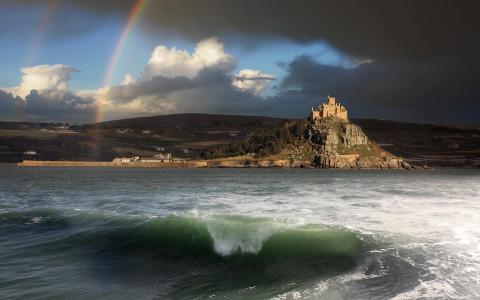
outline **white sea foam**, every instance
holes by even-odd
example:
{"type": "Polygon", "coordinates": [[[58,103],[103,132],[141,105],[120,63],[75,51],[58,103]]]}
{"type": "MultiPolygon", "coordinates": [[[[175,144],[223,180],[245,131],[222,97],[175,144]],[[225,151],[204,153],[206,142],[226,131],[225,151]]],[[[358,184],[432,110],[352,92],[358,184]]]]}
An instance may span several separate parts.
{"type": "Polygon", "coordinates": [[[29,219],[26,223],[27,224],[37,224],[41,223],[44,219],[45,218],[39,217],[33,217],[29,219]]]}
{"type": "Polygon", "coordinates": [[[342,295],[341,290],[345,288],[349,283],[362,280],[375,278],[380,275],[365,275],[362,270],[358,270],[353,272],[337,276],[321,281],[314,285],[314,286],[297,290],[286,292],[272,298],[272,300],[289,300],[298,299],[311,300],[326,299],[330,300],[339,299],[343,299],[342,295]]]}
{"type": "Polygon", "coordinates": [[[225,209],[216,210],[217,213],[231,213],[245,215],[278,218],[289,216],[291,223],[315,223],[342,226],[380,241],[387,242],[392,248],[407,249],[412,253],[425,256],[425,263],[420,263],[409,257],[405,257],[403,251],[398,254],[400,259],[424,272],[433,279],[424,280],[413,290],[399,295],[400,299],[444,296],[450,298],[461,298],[465,295],[480,298],[480,176],[476,173],[471,176],[440,176],[434,173],[402,174],[379,176],[366,173],[364,177],[346,176],[342,172],[336,180],[323,179],[327,182],[323,185],[311,184],[307,181],[295,180],[290,184],[296,187],[288,192],[275,193],[276,185],[271,186],[272,194],[264,195],[232,194],[233,200],[225,209]],[[301,196],[294,194],[301,188],[301,196]],[[372,181],[368,186],[370,176],[372,181]]]}
{"type": "Polygon", "coordinates": [[[435,299],[469,299],[464,296],[458,295],[455,289],[447,282],[439,280],[423,281],[416,287],[412,290],[402,293],[396,295],[390,300],[409,300],[422,298],[435,299]]]}

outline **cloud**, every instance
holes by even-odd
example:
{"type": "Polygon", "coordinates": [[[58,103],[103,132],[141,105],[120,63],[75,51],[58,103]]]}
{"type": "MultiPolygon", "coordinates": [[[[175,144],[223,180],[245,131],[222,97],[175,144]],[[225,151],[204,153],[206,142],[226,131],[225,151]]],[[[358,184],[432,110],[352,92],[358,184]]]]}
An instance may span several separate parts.
{"type": "MultiPolygon", "coordinates": [[[[281,38],[303,43],[325,40],[344,52],[356,57],[365,57],[372,58],[376,61],[393,60],[418,60],[433,57],[446,57],[462,60],[466,57],[475,57],[480,47],[480,41],[476,38],[480,31],[477,15],[480,5],[479,1],[469,0],[460,2],[453,0],[444,0],[440,6],[435,0],[427,0],[414,2],[397,0],[391,1],[366,0],[360,2],[356,0],[333,1],[327,0],[260,0],[248,5],[240,1],[208,0],[201,1],[181,0],[166,0],[164,1],[149,1],[140,21],[143,28],[154,34],[178,35],[196,40],[211,36],[226,37],[236,35],[241,37],[240,41],[247,39],[255,42],[281,38]]],[[[78,15],[78,10],[71,9],[71,5],[91,14],[93,19],[101,20],[115,14],[122,18],[126,17],[136,1],[132,0],[114,0],[94,1],[70,0],[60,15],[66,15],[73,19],[78,15]]],[[[47,3],[47,0],[16,0],[14,5],[47,3]]],[[[76,32],[84,24],[67,23],[62,29],[76,32]]]]}
{"type": "Polygon", "coordinates": [[[426,122],[455,123],[478,123],[480,89],[477,83],[479,69],[466,70],[463,65],[456,62],[446,62],[441,58],[418,62],[387,62],[367,61],[352,68],[325,65],[308,56],[303,55],[284,65],[286,75],[275,88],[276,95],[264,97],[260,93],[275,79],[274,75],[251,69],[244,69],[234,74],[235,58],[224,51],[224,45],[216,39],[211,39],[200,41],[192,53],[181,50],[156,47],[145,69],[152,71],[137,78],[127,75],[121,84],[90,91],[72,91],[68,89],[68,83],[76,68],[63,65],[43,65],[22,69],[23,75],[20,86],[0,90],[0,117],[7,119],[45,121],[92,122],[97,107],[101,107],[106,120],[169,113],[212,113],[262,115],[299,118],[305,117],[311,106],[318,105],[328,93],[337,96],[349,110],[352,117],[369,117],[426,122]],[[167,49],[166,53],[158,54],[158,49],[167,49]],[[205,58],[206,53],[213,53],[210,60],[205,58]]]}
{"type": "Polygon", "coordinates": [[[20,69],[23,74],[21,83],[19,87],[8,88],[9,91],[16,96],[23,97],[27,96],[31,90],[59,90],[64,91],[68,90],[68,82],[71,78],[71,74],[78,71],[75,68],[60,64],[53,65],[41,65],[30,67],[20,69]]]}
{"type": "Polygon", "coordinates": [[[185,50],[178,50],[174,47],[168,48],[162,45],[156,47],[151,55],[145,70],[144,75],[147,80],[157,76],[173,77],[180,76],[191,78],[197,75],[199,71],[205,68],[218,68],[227,71],[233,70],[234,64],[234,58],[224,51],[224,45],[216,38],[210,38],[199,41],[192,54],[185,50]]]}
{"type": "Polygon", "coordinates": [[[82,97],[71,91],[60,91],[44,90],[40,92],[36,90],[31,90],[29,94],[22,98],[13,95],[0,89],[0,116],[1,120],[14,121],[57,122],[55,121],[68,122],[92,122],[94,114],[94,101],[92,98],[82,97]]]}
{"type": "Polygon", "coordinates": [[[475,78],[479,75],[478,70],[466,71],[462,65],[441,60],[434,60],[422,63],[409,64],[405,63],[371,63],[359,65],[357,68],[349,69],[324,65],[307,56],[299,56],[290,63],[287,68],[288,75],[281,82],[280,87],[284,92],[276,96],[277,100],[296,95],[299,107],[304,110],[316,104],[320,98],[328,94],[338,96],[349,109],[351,117],[367,117],[413,121],[418,122],[451,123],[474,123],[479,121],[476,113],[480,108],[478,100],[480,96],[480,89],[475,78]]]}
{"type": "Polygon", "coordinates": [[[273,80],[276,80],[276,78],[273,74],[263,73],[257,70],[248,69],[244,69],[239,71],[239,73],[233,78],[232,85],[235,86],[238,90],[249,92],[257,95],[268,87],[273,80]]]}
{"type": "Polygon", "coordinates": [[[41,121],[57,120],[66,121],[91,122],[97,108],[102,108],[102,112],[106,119],[112,119],[168,113],[204,112],[257,114],[263,98],[256,96],[274,79],[273,75],[250,69],[240,71],[236,76],[232,75],[235,65],[235,58],[226,52],[222,43],[216,37],[199,41],[192,54],[184,50],[170,49],[160,45],[155,48],[145,69],[145,74],[136,79],[128,73],[121,84],[93,90],[74,91],[68,90],[68,83],[76,69],[65,65],[41,65],[22,69],[23,76],[19,86],[0,90],[0,107],[5,108],[0,115],[4,118],[15,116],[24,120],[41,121]]]}
{"type": "Polygon", "coordinates": [[[197,112],[258,114],[256,108],[264,99],[256,96],[274,79],[273,75],[250,69],[241,71],[236,75],[232,75],[235,64],[235,58],[224,51],[224,45],[217,38],[209,38],[199,42],[191,54],[187,51],[174,48],[169,49],[162,45],[156,46],[141,78],[136,79],[131,76],[127,76],[122,84],[104,89],[103,100],[105,107],[105,112],[108,118],[121,117],[129,117],[136,115],[197,112]]]}
{"type": "Polygon", "coordinates": [[[151,95],[156,95],[160,98],[176,91],[195,87],[198,83],[189,78],[181,76],[174,77],[156,76],[154,78],[138,81],[130,82],[127,84],[123,84],[116,86],[109,87],[109,88],[106,94],[107,98],[117,103],[120,102],[127,102],[140,96],[151,95]]]}
{"type": "Polygon", "coordinates": [[[117,115],[125,116],[153,114],[180,113],[198,112],[209,113],[244,113],[248,112],[255,114],[255,110],[250,108],[252,104],[259,103],[262,99],[244,91],[240,91],[232,85],[232,76],[224,70],[213,68],[203,68],[192,78],[181,76],[173,77],[157,76],[147,80],[140,80],[132,84],[115,86],[109,88],[105,98],[109,103],[106,109],[109,116],[117,115]]]}
{"type": "Polygon", "coordinates": [[[75,68],[60,64],[54,65],[40,65],[21,69],[22,74],[22,80],[19,86],[0,89],[0,106],[2,109],[0,116],[4,119],[17,119],[35,121],[75,121],[88,122],[92,120],[94,105],[94,98],[80,96],[68,89],[68,82],[71,78],[71,74],[78,71],[75,68]]]}
{"type": "MultiPolygon", "coordinates": [[[[278,114],[282,111],[299,116],[300,111],[327,93],[340,95],[355,115],[433,122],[478,122],[478,117],[472,114],[478,107],[479,90],[477,80],[480,76],[480,62],[477,57],[480,50],[480,20],[477,15],[480,8],[480,2],[475,0],[444,0],[440,6],[436,0],[413,1],[345,0],[341,1],[319,0],[259,0],[247,5],[240,1],[208,0],[167,0],[163,1],[149,1],[140,21],[139,28],[156,36],[187,38],[191,40],[200,40],[213,35],[245,47],[264,45],[277,40],[306,44],[322,41],[330,45],[361,65],[350,69],[324,66],[302,56],[287,65],[287,78],[280,85],[280,94],[264,101],[277,104],[268,109],[258,103],[258,113],[278,114]]],[[[151,103],[143,111],[157,107],[168,107],[168,112],[190,104],[193,110],[206,94],[196,84],[201,70],[216,67],[224,70],[225,76],[231,76],[232,61],[217,41],[208,43],[207,49],[216,49],[213,62],[200,53],[210,52],[196,49],[192,52],[161,46],[153,53],[142,78],[127,82],[112,93],[112,103],[151,103]],[[183,102],[179,96],[185,96],[189,101],[183,102]],[[169,106],[162,106],[166,100],[169,106]]],[[[63,17],[53,21],[51,28],[63,31],[50,33],[52,37],[76,36],[78,30],[95,30],[100,20],[112,20],[109,16],[116,16],[124,21],[136,0],[115,0],[93,1],[71,0],[60,9],[58,15],[63,17]],[[89,22],[85,22],[84,14],[90,14],[89,22]],[[87,23],[97,25],[84,27],[87,23]],[[66,18],[69,22],[61,23],[66,18]]],[[[254,81],[237,81],[233,78],[236,94],[225,93],[223,97],[235,97],[242,95],[247,98],[257,96],[254,87],[242,90],[240,84],[254,86],[254,81]]],[[[0,29],[21,33],[32,29],[14,18],[2,18],[4,25],[0,29]]],[[[48,0],[19,0],[8,4],[9,6],[46,4],[48,0]]],[[[228,102],[213,96],[225,111],[228,102]]]]}
{"type": "Polygon", "coordinates": [[[6,91],[0,89],[0,116],[4,115],[4,117],[12,113],[21,109],[24,105],[24,100],[17,96],[14,96],[13,94],[6,91]]]}
{"type": "Polygon", "coordinates": [[[136,83],[137,81],[133,75],[131,74],[126,74],[123,81],[122,80],[121,85],[132,85],[136,83]]]}

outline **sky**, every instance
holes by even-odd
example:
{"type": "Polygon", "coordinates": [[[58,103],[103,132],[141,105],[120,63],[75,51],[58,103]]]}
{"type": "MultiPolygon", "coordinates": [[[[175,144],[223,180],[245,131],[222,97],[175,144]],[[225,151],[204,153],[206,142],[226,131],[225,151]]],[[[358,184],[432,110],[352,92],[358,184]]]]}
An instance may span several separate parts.
{"type": "Polygon", "coordinates": [[[60,0],[0,0],[0,121],[45,121],[85,123],[132,117],[179,113],[212,113],[272,116],[286,118],[303,118],[328,95],[333,95],[346,106],[352,118],[372,118],[438,124],[480,124],[480,60],[480,22],[476,14],[480,6],[479,1],[347,0],[334,1],[314,0],[267,0],[245,1],[223,0],[118,0],[114,1],[60,0]]]}

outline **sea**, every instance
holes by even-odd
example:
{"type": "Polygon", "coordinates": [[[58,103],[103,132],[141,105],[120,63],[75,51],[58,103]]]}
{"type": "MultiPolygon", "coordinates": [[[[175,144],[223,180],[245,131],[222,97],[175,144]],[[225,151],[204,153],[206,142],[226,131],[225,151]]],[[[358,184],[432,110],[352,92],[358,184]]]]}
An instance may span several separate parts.
{"type": "Polygon", "coordinates": [[[0,299],[366,299],[480,299],[480,170],[443,169],[422,171],[399,171],[294,169],[166,169],[23,167],[1,165],[0,170],[0,299]]]}

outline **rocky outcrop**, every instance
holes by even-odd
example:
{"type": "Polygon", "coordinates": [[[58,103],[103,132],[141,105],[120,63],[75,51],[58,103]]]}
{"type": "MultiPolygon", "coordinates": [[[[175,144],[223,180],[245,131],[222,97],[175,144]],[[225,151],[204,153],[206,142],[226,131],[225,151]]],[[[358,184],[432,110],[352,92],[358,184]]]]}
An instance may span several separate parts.
{"type": "Polygon", "coordinates": [[[346,120],[335,118],[325,118],[312,121],[307,125],[306,139],[316,153],[312,165],[323,168],[350,168],[383,169],[411,169],[410,165],[399,158],[385,151],[373,142],[369,140],[360,127],[346,120]]]}
{"type": "Polygon", "coordinates": [[[343,144],[345,147],[349,147],[361,145],[368,145],[368,139],[360,127],[354,124],[348,122],[344,122],[343,121],[342,126],[341,136],[343,144]]]}

